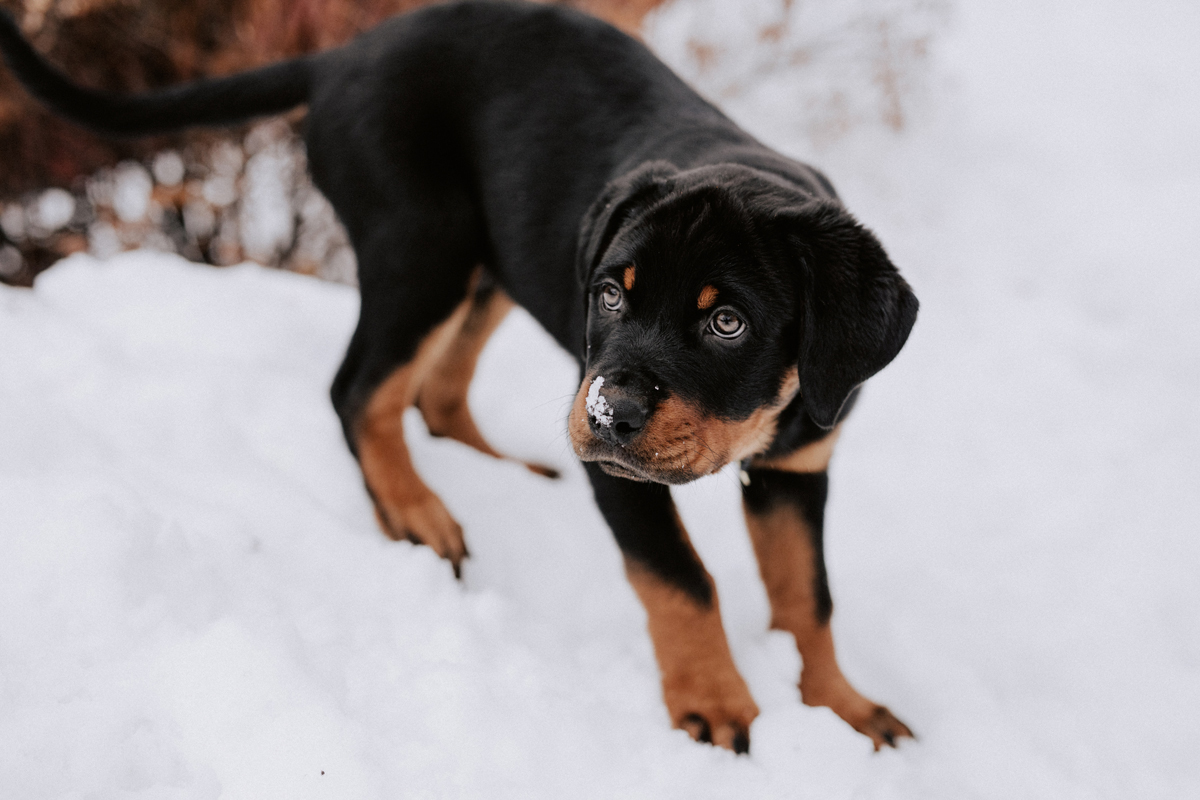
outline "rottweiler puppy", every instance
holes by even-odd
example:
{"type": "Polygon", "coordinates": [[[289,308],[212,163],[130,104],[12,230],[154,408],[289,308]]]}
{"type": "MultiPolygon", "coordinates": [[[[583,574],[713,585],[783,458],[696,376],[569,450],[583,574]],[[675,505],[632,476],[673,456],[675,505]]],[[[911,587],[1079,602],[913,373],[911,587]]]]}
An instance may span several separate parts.
{"type": "Polygon", "coordinates": [[[466,408],[467,386],[482,346],[514,301],[526,309],[580,363],[581,381],[568,422],[570,439],[625,559],[627,575],[645,607],[671,722],[701,740],[745,753],[757,708],[729,653],[713,585],[676,513],[668,488],[740,463],[745,516],[772,607],[772,626],[794,634],[803,662],[800,687],[804,703],[828,706],[880,747],[912,733],[893,714],[855,691],[838,668],[829,627],[832,606],[822,554],[826,469],[842,423],[862,383],[896,357],[914,323],[919,303],[874,236],[846,211],[822,173],[766,148],[688,87],[640,43],[599,20],[556,7],[479,0],[440,5],[390,20],[345,47],[243,73],[131,97],[79,88],[37,56],[8,16],[0,16],[0,44],[11,68],[34,94],[69,119],[110,135],[139,135],[190,126],[230,124],[308,104],[305,137],[313,177],[344,223],[357,254],[362,314],[330,394],[386,535],[429,545],[457,569],[467,552],[460,526],[418,475],[406,449],[402,412],[415,404],[434,434],[450,436],[499,458],[479,433],[466,408]]]}

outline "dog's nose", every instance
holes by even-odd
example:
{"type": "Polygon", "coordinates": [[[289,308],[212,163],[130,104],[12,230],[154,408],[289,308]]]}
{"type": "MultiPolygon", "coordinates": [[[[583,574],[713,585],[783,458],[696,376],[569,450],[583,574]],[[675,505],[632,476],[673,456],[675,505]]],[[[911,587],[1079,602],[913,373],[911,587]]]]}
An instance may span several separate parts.
{"type": "Polygon", "coordinates": [[[601,438],[614,445],[623,446],[630,444],[643,431],[650,412],[646,404],[637,399],[624,396],[616,396],[609,399],[611,410],[611,423],[606,425],[592,417],[590,421],[593,432],[601,438]]]}

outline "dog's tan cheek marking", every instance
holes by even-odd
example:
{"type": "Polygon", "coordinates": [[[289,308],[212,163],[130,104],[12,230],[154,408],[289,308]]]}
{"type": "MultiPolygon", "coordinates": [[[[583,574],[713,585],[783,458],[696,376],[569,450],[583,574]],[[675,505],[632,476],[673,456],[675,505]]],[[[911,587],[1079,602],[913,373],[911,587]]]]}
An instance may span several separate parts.
{"type": "Polygon", "coordinates": [[[776,434],[779,413],[795,398],[799,391],[799,380],[797,368],[791,366],[786,373],[776,398],[769,404],[763,407],[742,422],[729,424],[730,446],[730,461],[740,461],[763,451],[771,444],[776,434]]]}
{"type": "Polygon", "coordinates": [[[780,390],[774,405],[781,410],[795,399],[800,390],[800,384],[798,372],[798,368],[793,366],[788,369],[782,382],[780,390]]]}
{"type": "Polygon", "coordinates": [[[623,284],[626,291],[630,291],[634,288],[636,276],[636,270],[635,266],[631,265],[625,268],[623,275],[623,284]]]}
{"type": "Polygon", "coordinates": [[[778,415],[795,397],[799,389],[798,372],[794,367],[789,370],[782,383],[779,393],[772,402],[759,408],[744,420],[730,421],[706,416],[698,427],[699,435],[712,451],[722,455],[722,465],[747,458],[761,452],[769,447],[777,432],[778,415]]]}
{"type": "Polygon", "coordinates": [[[706,310],[715,305],[718,294],[718,290],[713,285],[707,285],[702,288],[697,300],[697,307],[701,310],[706,310]]]}
{"type": "Polygon", "coordinates": [[[784,379],[779,393],[773,402],[757,410],[744,420],[728,421],[706,415],[701,409],[672,395],[660,402],[646,430],[636,443],[634,454],[646,462],[690,472],[694,478],[709,474],[732,462],[749,457],[766,449],[774,437],[779,412],[795,397],[799,389],[798,371],[791,367],[784,379]]]}
{"type": "Polygon", "coordinates": [[[699,419],[698,411],[672,394],[660,401],[642,435],[635,443],[634,455],[649,463],[665,468],[691,468],[692,455],[691,448],[696,445],[695,438],[696,424],[699,419]]]}
{"type": "Polygon", "coordinates": [[[659,469],[674,472],[677,476],[692,479],[716,472],[730,461],[731,436],[735,433],[730,427],[747,423],[727,423],[708,416],[698,407],[671,395],[660,402],[641,437],[636,441],[632,454],[646,463],[654,465],[659,469]]]}
{"type": "Polygon", "coordinates": [[[626,558],[626,574],[647,613],[648,625],[661,675],[664,700],[673,725],[686,730],[696,739],[711,737],[712,743],[731,749],[746,741],[750,724],[758,714],[758,708],[734,663],[724,632],[715,593],[711,604],[705,605],[666,582],[636,562],[626,558]]]}
{"type": "Polygon", "coordinates": [[[413,467],[404,436],[403,412],[414,403],[423,382],[432,368],[444,355],[461,328],[469,309],[469,301],[464,301],[447,320],[436,327],[420,344],[410,362],[396,369],[372,394],[359,420],[355,439],[360,463],[368,490],[376,505],[377,517],[383,526],[385,534],[394,539],[415,538],[458,566],[466,552],[460,528],[439,499],[423,482],[413,467]]]}

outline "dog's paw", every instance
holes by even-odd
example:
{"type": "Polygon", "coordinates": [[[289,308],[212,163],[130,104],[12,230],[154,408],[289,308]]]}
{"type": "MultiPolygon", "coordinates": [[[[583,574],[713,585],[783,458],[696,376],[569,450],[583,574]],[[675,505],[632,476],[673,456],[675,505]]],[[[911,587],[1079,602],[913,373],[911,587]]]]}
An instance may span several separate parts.
{"type": "Polygon", "coordinates": [[[684,717],[677,727],[687,732],[697,742],[713,744],[732,750],[735,754],[748,754],[750,745],[748,725],[739,721],[726,720],[721,722],[714,729],[713,724],[699,714],[692,713],[684,717]]]}
{"type": "Polygon", "coordinates": [[[884,746],[897,747],[897,739],[906,738],[916,739],[911,730],[885,707],[880,705],[875,705],[870,713],[863,718],[851,722],[852,726],[858,731],[871,739],[877,752],[884,746]]]}
{"type": "Polygon", "coordinates": [[[431,493],[420,500],[401,507],[391,507],[379,511],[378,518],[384,533],[393,540],[411,542],[428,546],[441,557],[451,562],[456,577],[461,577],[462,560],[469,555],[461,527],[453,518],[437,496],[431,493]]]}
{"type": "Polygon", "coordinates": [[[675,727],[686,731],[694,740],[723,747],[739,754],[748,753],[750,745],[749,729],[759,710],[740,677],[735,675],[737,686],[731,681],[688,681],[686,686],[665,686],[665,699],[675,727]]]}

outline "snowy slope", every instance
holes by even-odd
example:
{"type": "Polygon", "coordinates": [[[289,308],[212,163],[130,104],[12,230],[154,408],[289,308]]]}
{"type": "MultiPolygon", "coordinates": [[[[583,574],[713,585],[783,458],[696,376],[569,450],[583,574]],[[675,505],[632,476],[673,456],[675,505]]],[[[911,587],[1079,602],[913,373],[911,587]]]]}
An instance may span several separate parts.
{"type": "MultiPolygon", "coordinates": [[[[873,382],[842,439],[832,470],[829,557],[843,667],[863,691],[889,704],[922,738],[881,755],[827,711],[800,706],[794,684],[799,659],[784,635],[765,632],[767,609],[741,522],[736,480],[726,473],[679,491],[683,516],[718,583],[734,654],[761,707],[749,759],[695,744],[667,726],[643,618],[566,442],[562,417],[574,389],[574,368],[524,314],[513,314],[487,351],[471,398],[483,430],[500,449],[563,468],[555,483],[443,441],[413,436],[416,464],[464,525],[473,555],[460,586],[428,550],[383,540],[325,396],[358,302],[350,289],[249,266],[216,271],[147,252],[100,262],[78,256],[43,275],[33,291],[0,290],[0,780],[4,797],[329,798],[1180,798],[1200,795],[1200,535],[1200,325],[1194,312],[1200,299],[1200,9],[1191,3],[1091,4],[1085,16],[1068,3],[960,4],[935,23],[928,76],[910,92],[899,133],[857,105],[837,137],[812,116],[831,113],[829,84],[857,86],[835,47],[806,65],[763,67],[736,57],[756,40],[743,14],[777,15],[779,3],[690,0],[666,9],[650,28],[656,48],[758,136],[827,170],[856,214],[877,231],[923,301],[920,321],[905,352],[873,382]],[[716,37],[732,56],[701,68],[687,43],[716,37]]],[[[888,3],[848,5],[875,14],[888,3]]]]}

